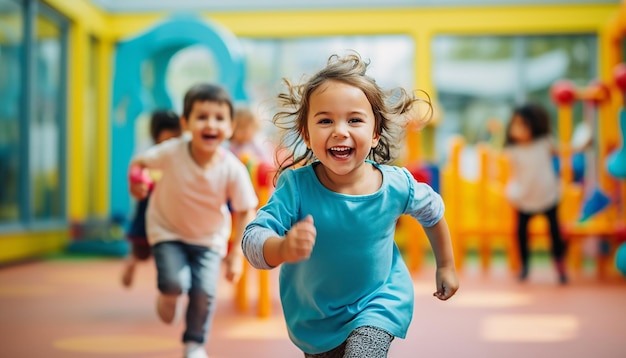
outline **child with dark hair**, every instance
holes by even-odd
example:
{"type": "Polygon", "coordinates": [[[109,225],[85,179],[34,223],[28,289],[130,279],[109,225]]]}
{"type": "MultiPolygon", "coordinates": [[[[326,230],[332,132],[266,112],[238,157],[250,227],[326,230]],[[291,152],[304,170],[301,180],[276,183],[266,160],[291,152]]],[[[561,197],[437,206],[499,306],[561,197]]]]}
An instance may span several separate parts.
{"type": "MultiPolygon", "coordinates": [[[[147,260],[151,255],[151,251],[147,239],[145,220],[145,215],[148,205],[149,195],[144,199],[137,201],[134,215],[127,233],[127,238],[131,244],[131,252],[123,270],[122,283],[125,287],[130,287],[132,284],[136,267],[139,262],[147,260]]],[[[181,135],[180,119],[178,115],[170,110],[157,110],[151,115],[150,124],[150,133],[153,143],[159,144],[171,138],[177,137],[181,135]]]]}
{"type": "MultiPolygon", "coordinates": [[[[131,163],[131,171],[147,168],[160,170],[162,174],[149,203],[147,213],[147,231],[157,270],[158,291],[157,312],[162,321],[169,324],[174,322],[183,293],[188,296],[185,319],[185,329],[182,339],[185,346],[184,358],[207,358],[207,353],[204,346],[215,310],[219,274],[223,263],[225,267],[227,280],[237,282],[243,270],[243,255],[241,247],[241,239],[245,226],[254,217],[258,202],[249,174],[244,164],[221,144],[232,135],[233,106],[228,92],[220,86],[202,83],[191,87],[185,95],[181,126],[190,133],[152,147],[134,158],[131,163]],[[235,221],[232,250],[228,251],[228,243],[231,236],[232,216],[235,221]]],[[[148,194],[148,184],[131,182],[130,191],[135,198],[142,199],[148,194]]]]}
{"type": "Polygon", "coordinates": [[[561,236],[558,220],[557,210],[560,199],[560,184],[553,163],[553,159],[556,149],[550,137],[550,119],[547,111],[543,107],[536,104],[525,104],[514,109],[511,119],[506,130],[506,138],[504,151],[511,165],[512,175],[507,185],[506,193],[509,200],[517,212],[517,238],[521,263],[521,268],[518,278],[522,281],[527,279],[529,268],[528,225],[530,218],[536,215],[543,215],[547,217],[550,229],[551,245],[551,252],[558,274],[559,282],[563,284],[567,282],[564,259],[566,246],[561,236]]]}

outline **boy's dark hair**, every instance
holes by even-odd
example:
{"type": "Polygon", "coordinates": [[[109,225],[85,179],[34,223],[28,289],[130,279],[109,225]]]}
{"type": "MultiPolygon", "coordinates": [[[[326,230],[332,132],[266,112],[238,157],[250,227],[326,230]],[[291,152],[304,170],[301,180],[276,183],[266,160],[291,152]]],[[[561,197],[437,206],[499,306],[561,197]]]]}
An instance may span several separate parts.
{"type": "Polygon", "coordinates": [[[153,112],[151,117],[150,128],[150,132],[153,142],[156,143],[159,136],[162,131],[167,130],[181,131],[180,120],[177,114],[170,110],[157,110],[153,112]]]}
{"type": "MultiPolygon", "coordinates": [[[[542,106],[535,103],[527,103],[514,108],[512,114],[511,118],[518,115],[530,129],[532,140],[536,139],[543,136],[549,135],[551,132],[549,112],[542,106]]],[[[510,133],[511,119],[507,126],[506,132],[505,145],[511,145],[516,142],[511,138],[510,133]]]]}
{"type": "Polygon", "coordinates": [[[188,119],[195,102],[200,101],[209,101],[227,104],[229,107],[230,117],[232,121],[234,113],[232,100],[227,90],[219,85],[207,83],[199,83],[190,88],[185,95],[183,107],[183,118],[188,119]]]}

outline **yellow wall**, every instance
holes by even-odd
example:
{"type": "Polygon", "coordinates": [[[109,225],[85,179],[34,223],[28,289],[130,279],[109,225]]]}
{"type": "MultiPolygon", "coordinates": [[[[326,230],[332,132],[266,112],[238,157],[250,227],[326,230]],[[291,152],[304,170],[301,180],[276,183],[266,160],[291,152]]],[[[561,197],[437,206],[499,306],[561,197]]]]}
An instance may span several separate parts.
{"type": "MultiPolygon", "coordinates": [[[[468,35],[562,34],[567,33],[588,33],[600,35],[599,42],[607,44],[610,33],[606,27],[618,10],[618,4],[583,5],[457,7],[413,9],[369,10],[244,12],[200,13],[205,17],[227,28],[237,36],[259,38],[286,38],[316,36],[394,34],[408,34],[416,40],[415,76],[414,83],[431,94],[435,94],[431,76],[431,58],[430,47],[433,37],[439,34],[468,35]]],[[[101,59],[98,95],[98,127],[100,135],[97,156],[96,208],[99,214],[107,215],[109,206],[109,159],[110,145],[109,130],[111,83],[114,45],[116,41],[134,36],[148,29],[164,19],[168,14],[163,12],[144,14],[108,14],[92,5],[88,0],[44,0],[51,6],[71,20],[69,44],[68,149],[68,216],[70,220],[83,220],[88,213],[84,196],[87,177],[83,170],[86,159],[81,150],[85,145],[84,126],[80,120],[87,109],[82,95],[85,91],[89,57],[88,48],[89,35],[100,39],[98,54],[101,59]]],[[[28,255],[33,253],[19,248],[36,244],[42,248],[54,248],[59,240],[54,236],[42,237],[38,234],[0,235],[0,252],[28,255]]],[[[610,46],[604,45],[599,49],[600,69],[603,79],[610,75],[613,64],[606,60],[612,56],[610,46]]],[[[0,263],[8,257],[0,256],[0,263]]]]}
{"type": "Polygon", "coordinates": [[[0,263],[18,261],[27,258],[40,256],[54,252],[62,251],[68,241],[69,235],[68,230],[62,230],[60,231],[46,231],[35,234],[24,232],[0,237],[0,263]]]}
{"type": "Polygon", "coordinates": [[[110,24],[110,16],[100,10],[86,0],[44,0],[50,5],[69,19],[71,23],[69,37],[68,92],[68,149],[68,219],[80,221],[86,218],[88,202],[86,198],[91,194],[95,200],[96,214],[103,217],[108,215],[108,180],[109,176],[108,167],[110,146],[109,141],[110,98],[112,70],[112,54],[113,42],[109,35],[110,24]],[[90,63],[89,41],[92,36],[99,40],[98,54],[101,63],[98,74],[98,108],[88,108],[85,95],[87,91],[90,63]],[[96,150],[96,158],[86,158],[82,149],[86,146],[86,126],[84,122],[85,111],[97,110],[97,121],[95,125],[99,134],[96,150]],[[86,160],[97,160],[95,193],[86,193],[86,181],[88,177],[85,172],[86,160]]]}

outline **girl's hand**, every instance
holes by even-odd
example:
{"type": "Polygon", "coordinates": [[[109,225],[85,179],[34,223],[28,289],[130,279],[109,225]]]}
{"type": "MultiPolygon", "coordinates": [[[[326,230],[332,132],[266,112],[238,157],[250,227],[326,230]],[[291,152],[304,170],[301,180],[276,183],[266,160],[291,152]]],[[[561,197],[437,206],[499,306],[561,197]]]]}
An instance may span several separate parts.
{"type": "Polygon", "coordinates": [[[446,300],[453,296],[458,289],[459,288],[459,284],[455,268],[453,267],[446,267],[442,268],[438,268],[436,272],[436,279],[437,291],[433,295],[441,300],[446,300]]]}
{"type": "Polygon", "coordinates": [[[232,283],[237,283],[241,277],[243,271],[244,257],[242,252],[237,252],[236,250],[232,250],[226,257],[224,260],[226,270],[225,274],[228,281],[232,283]]]}
{"type": "Polygon", "coordinates": [[[316,231],[312,216],[308,215],[302,220],[295,224],[287,233],[280,245],[280,251],[283,262],[292,263],[300,261],[309,258],[314,246],[316,237],[316,231]]]}

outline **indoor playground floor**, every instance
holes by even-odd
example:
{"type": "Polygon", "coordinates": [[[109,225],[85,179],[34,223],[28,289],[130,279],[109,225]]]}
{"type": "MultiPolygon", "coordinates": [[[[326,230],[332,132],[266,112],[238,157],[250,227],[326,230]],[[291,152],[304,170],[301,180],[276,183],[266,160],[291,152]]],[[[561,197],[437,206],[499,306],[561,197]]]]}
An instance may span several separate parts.
{"type": "MultiPolygon", "coordinates": [[[[416,297],[414,318],[406,339],[395,339],[388,357],[524,357],[610,358],[626,357],[626,280],[618,276],[599,282],[593,275],[579,274],[566,286],[557,286],[554,274],[547,264],[534,266],[528,283],[519,284],[505,268],[496,268],[485,274],[469,266],[462,270],[461,287],[456,296],[444,303],[432,298],[434,273],[432,267],[425,268],[415,275],[414,282],[416,297]]],[[[182,358],[182,350],[179,340],[183,327],[181,321],[170,326],[159,323],[155,313],[155,274],[152,262],[139,266],[135,284],[131,289],[123,289],[120,283],[122,259],[74,258],[64,257],[0,267],[0,357],[82,358],[97,357],[182,358]]],[[[265,319],[256,317],[256,284],[253,273],[249,279],[250,305],[248,312],[240,313],[235,310],[232,285],[222,282],[217,312],[207,346],[210,358],[255,357],[259,358],[304,357],[288,340],[278,300],[274,298],[271,316],[265,319]]],[[[276,272],[272,271],[271,290],[276,298],[276,272]]]]}

